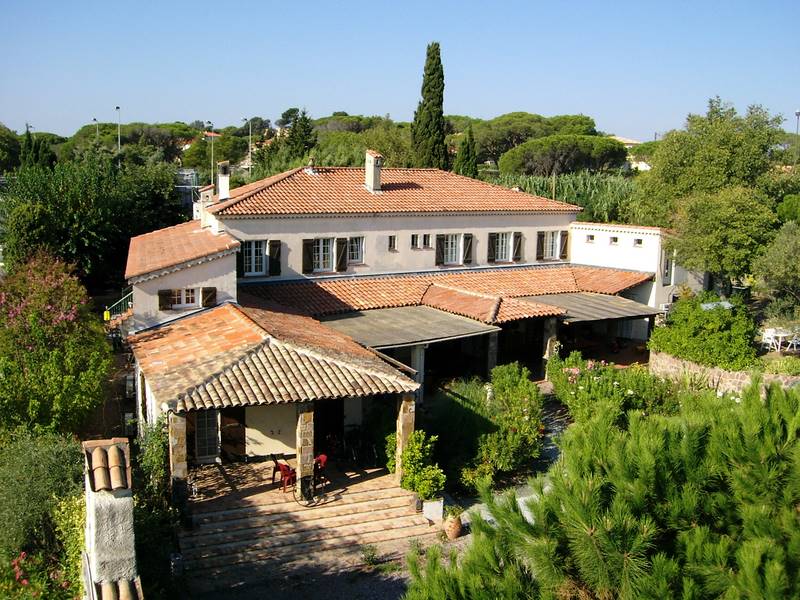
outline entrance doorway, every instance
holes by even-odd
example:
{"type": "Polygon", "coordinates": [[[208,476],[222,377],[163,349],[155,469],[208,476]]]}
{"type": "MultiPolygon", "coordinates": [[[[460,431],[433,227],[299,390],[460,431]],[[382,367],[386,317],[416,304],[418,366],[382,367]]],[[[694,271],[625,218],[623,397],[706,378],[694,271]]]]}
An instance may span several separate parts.
{"type": "Polygon", "coordinates": [[[202,463],[216,462],[219,456],[220,439],[219,436],[219,411],[212,409],[210,410],[199,410],[196,415],[195,443],[196,457],[197,462],[202,463]]]}

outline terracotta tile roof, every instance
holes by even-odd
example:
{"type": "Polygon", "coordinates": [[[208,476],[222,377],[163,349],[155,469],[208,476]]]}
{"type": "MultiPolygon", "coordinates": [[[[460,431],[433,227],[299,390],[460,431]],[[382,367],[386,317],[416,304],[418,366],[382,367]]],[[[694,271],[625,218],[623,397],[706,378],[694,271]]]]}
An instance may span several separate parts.
{"type": "Polygon", "coordinates": [[[598,222],[576,221],[570,224],[570,227],[580,228],[580,227],[585,226],[591,228],[616,229],[637,230],[660,232],[667,232],[665,228],[653,226],[645,226],[629,224],[602,223],[598,222]]]}
{"type": "Polygon", "coordinates": [[[126,579],[110,582],[95,583],[95,597],[101,600],[143,600],[144,597],[141,585],[140,577],[137,576],[134,580],[126,580],[126,579]]]}
{"type": "Polygon", "coordinates": [[[653,274],[596,267],[562,265],[551,267],[535,267],[477,270],[454,273],[430,273],[404,276],[362,277],[332,280],[307,280],[241,287],[242,293],[248,296],[289,306],[316,317],[346,312],[423,304],[490,323],[552,314],[546,306],[533,307],[528,303],[517,303],[512,300],[517,297],[586,291],[608,294],[615,294],[651,279],[653,274]]]}
{"type": "Polygon", "coordinates": [[[134,237],[130,242],[125,278],[130,279],[179,265],[194,260],[233,250],[239,247],[239,242],[226,233],[215,234],[208,228],[201,228],[199,219],[134,237]]]}
{"type": "Polygon", "coordinates": [[[104,440],[85,441],[82,444],[90,489],[95,492],[104,491],[114,491],[131,488],[131,477],[130,454],[128,439],[123,437],[104,440]]]}
{"type": "Polygon", "coordinates": [[[580,207],[517,191],[437,169],[414,169],[384,168],[381,172],[381,193],[371,193],[364,186],[364,169],[345,167],[318,167],[313,169],[299,168],[232,190],[229,198],[208,208],[210,212],[225,216],[317,214],[428,213],[500,212],[579,213],[580,207]]]}
{"type": "Polygon", "coordinates": [[[251,405],[414,391],[418,385],[345,335],[326,327],[310,317],[274,308],[256,308],[226,304],[131,336],[128,340],[156,398],[178,412],[203,408],[251,405]]]}

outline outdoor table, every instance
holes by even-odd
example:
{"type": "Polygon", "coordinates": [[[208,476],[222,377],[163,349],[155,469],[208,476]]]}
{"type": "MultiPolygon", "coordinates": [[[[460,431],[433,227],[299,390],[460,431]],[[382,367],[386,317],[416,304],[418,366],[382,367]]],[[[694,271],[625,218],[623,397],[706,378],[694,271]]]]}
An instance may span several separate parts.
{"type": "Polygon", "coordinates": [[[792,331],[785,329],[778,328],[780,329],[776,329],[774,335],[777,342],[777,349],[779,353],[782,348],[784,340],[789,337],[795,335],[792,331]]]}

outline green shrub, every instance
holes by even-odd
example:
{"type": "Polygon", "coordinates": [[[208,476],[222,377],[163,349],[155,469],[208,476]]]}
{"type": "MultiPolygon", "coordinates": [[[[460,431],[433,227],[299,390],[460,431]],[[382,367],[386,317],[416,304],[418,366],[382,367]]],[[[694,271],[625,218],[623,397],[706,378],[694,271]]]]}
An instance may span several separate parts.
{"type": "Polygon", "coordinates": [[[738,297],[733,297],[728,301],[733,305],[730,310],[720,306],[707,310],[701,307],[702,303],[718,302],[719,298],[711,294],[683,298],[675,303],[665,325],[654,330],[649,343],[650,351],[664,352],[680,358],[708,366],[714,366],[729,370],[744,370],[753,366],[756,360],[756,351],[754,344],[756,328],[744,305],[738,297]]]}
{"type": "Polygon", "coordinates": [[[396,469],[396,433],[389,433],[385,438],[385,446],[386,466],[390,473],[394,473],[396,469]]]}
{"type": "Polygon", "coordinates": [[[800,223],[800,194],[790,194],[785,196],[778,206],[776,211],[779,218],[782,223],[793,221],[800,223]]]}
{"type": "Polygon", "coordinates": [[[19,430],[3,433],[0,440],[0,541],[0,559],[10,557],[22,550],[40,549],[56,555],[58,548],[52,516],[59,499],[82,493],[83,458],[81,449],[77,442],[53,433],[39,434],[19,430]]]}
{"type": "Polygon", "coordinates": [[[432,499],[443,490],[446,478],[444,472],[433,461],[434,445],[438,439],[436,435],[428,437],[423,430],[415,430],[410,435],[405,449],[402,454],[402,475],[401,484],[403,488],[416,492],[422,500],[432,499]]]}
{"type": "Polygon", "coordinates": [[[136,441],[137,454],[134,464],[136,468],[136,478],[140,483],[139,493],[149,504],[165,506],[169,503],[170,480],[168,434],[164,418],[159,418],[152,426],[145,425],[141,435],[136,441]]]}
{"type": "Polygon", "coordinates": [[[800,358],[792,356],[786,356],[775,360],[767,361],[764,369],[766,373],[787,375],[794,376],[800,376],[800,358]]]}
{"type": "Polygon", "coordinates": [[[82,592],[82,553],[84,548],[85,518],[85,498],[83,494],[76,494],[60,500],[54,509],[53,516],[57,538],[61,547],[61,563],[66,580],[70,582],[70,589],[77,595],[82,592]]]}
{"type": "Polygon", "coordinates": [[[0,598],[11,600],[73,600],[80,597],[80,593],[65,576],[65,572],[58,569],[47,558],[43,553],[30,553],[22,551],[12,558],[5,557],[0,560],[0,598]]]}

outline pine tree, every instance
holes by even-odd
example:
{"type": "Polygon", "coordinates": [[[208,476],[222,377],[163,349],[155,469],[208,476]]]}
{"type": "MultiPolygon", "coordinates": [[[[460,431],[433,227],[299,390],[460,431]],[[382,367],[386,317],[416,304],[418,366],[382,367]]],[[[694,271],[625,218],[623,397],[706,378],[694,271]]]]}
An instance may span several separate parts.
{"type": "Polygon", "coordinates": [[[48,143],[44,140],[40,138],[34,138],[27,128],[23,139],[20,151],[20,165],[25,167],[40,166],[50,168],[56,163],[56,157],[48,143]]]}
{"type": "Polygon", "coordinates": [[[453,171],[461,175],[473,178],[478,178],[477,157],[477,150],[471,127],[468,127],[463,139],[460,144],[453,166],[453,171]]]}
{"type": "Polygon", "coordinates": [[[415,113],[411,129],[411,138],[412,148],[417,166],[446,169],[448,165],[448,154],[445,142],[445,121],[443,113],[444,76],[440,53],[440,47],[438,42],[433,42],[427,46],[427,56],[423,74],[422,93],[422,98],[415,113]]]}
{"type": "Polygon", "coordinates": [[[317,136],[312,122],[305,109],[303,109],[293,122],[286,140],[287,147],[291,158],[298,158],[302,157],[310,150],[314,147],[317,141],[317,136]]]}

